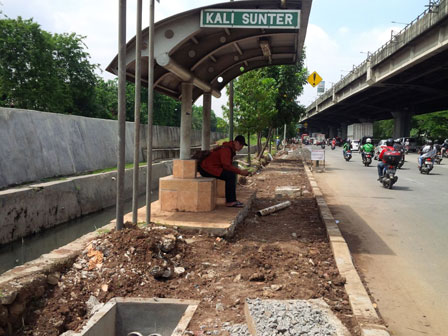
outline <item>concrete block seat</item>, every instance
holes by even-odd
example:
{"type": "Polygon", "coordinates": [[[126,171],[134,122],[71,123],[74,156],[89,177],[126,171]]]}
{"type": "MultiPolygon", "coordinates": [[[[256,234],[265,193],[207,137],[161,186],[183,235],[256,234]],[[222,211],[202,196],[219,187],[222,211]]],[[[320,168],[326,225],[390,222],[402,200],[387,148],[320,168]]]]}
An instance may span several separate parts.
{"type": "MultiPolygon", "coordinates": [[[[186,229],[200,230],[222,236],[232,236],[236,226],[243,221],[248,212],[252,202],[255,197],[255,192],[241,188],[237,188],[238,199],[246,205],[242,208],[225,207],[225,182],[214,178],[196,177],[196,162],[192,160],[173,160],[173,175],[161,178],[159,185],[159,200],[151,203],[151,222],[162,225],[175,226],[186,229]]],[[[146,218],[146,206],[138,209],[138,222],[144,222],[146,218]]],[[[125,221],[132,221],[132,212],[125,216],[125,221]]]]}

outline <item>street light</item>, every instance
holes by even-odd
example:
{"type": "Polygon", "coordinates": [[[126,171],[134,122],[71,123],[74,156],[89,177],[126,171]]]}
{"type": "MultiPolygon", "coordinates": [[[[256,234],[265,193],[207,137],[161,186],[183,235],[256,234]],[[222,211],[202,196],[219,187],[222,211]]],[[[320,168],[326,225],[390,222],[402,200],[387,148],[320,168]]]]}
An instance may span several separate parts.
{"type": "Polygon", "coordinates": [[[408,25],[408,23],[397,22],[395,21],[391,21],[391,23],[397,24],[408,25]]]}
{"type": "Polygon", "coordinates": [[[365,51],[360,51],[360,53],[368,55],[367,56],[367,60],[371,55],[370,51],[364,52],[365,51]]]}

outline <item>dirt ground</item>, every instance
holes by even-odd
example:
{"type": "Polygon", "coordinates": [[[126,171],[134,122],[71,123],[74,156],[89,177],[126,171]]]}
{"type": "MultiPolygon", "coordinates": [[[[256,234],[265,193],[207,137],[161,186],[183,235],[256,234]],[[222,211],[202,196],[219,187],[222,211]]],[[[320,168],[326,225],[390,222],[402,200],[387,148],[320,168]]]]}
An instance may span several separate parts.
{"type": "Polygon", "coordinates": [[[243,309],[246,298],[300,299],[323,298],[353,335],[360,335],[343,286],[345,281],[338,273],[322,222],[300,159],[290,154],[287,159],[276,159],[254,176],[249,178],[244,188],[257,189],[257,196],[254,205],[244,223],[237,229],[234,237],[229,240],[204,234],[182,232],[171,229],[150,229],[127,226],[125,230],[106,233],[94,241],[76,261],[74,265],[57,279],[51,291],[47,291],[43,298],[30,304],[23,328],[16,335],[59,335],[68,330],[79,331],[90,316],[86,302],[93,296],[103,303],[114,297],[156,297],[200,300],[200,304],[189,325],[189,335],[227,335],[221,328],[225,322],[236,324],[245,322],[243,309]],[[290,199],[293,205],[274,214],[261,217],[256,214],[258,210],[285,200],[274,196],[276,186],[305,186],[307,192],[303,196],[290,199]]]}

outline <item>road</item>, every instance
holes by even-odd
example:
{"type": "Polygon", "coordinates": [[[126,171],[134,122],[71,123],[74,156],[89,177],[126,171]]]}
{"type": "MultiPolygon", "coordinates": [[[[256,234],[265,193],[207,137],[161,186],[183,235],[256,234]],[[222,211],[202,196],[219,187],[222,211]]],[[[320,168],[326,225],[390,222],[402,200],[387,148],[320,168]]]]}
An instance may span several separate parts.
{"type": "Polygon", "coordinates": [[[400,336],[428,335],[435,336],[446,336],[448,327],[448,160],[444,159],[441,165],[436,165],[430,175],[421,175],[417,168],[417,155],[412,153],[407,156],[403,168],[397,171],[398,180],[392,190],[386,189],[377,181],[376,161],[369,167],[364,167],[360,155],[355,151],[351,161],[347,162],[343,160],[341,147],[333,151],[327,147],[326,152],[326,173],[314,173],[317,181],[335,218],[340,221],[339,226],[349,246],[358,269],[365,280],[382,316],[393,335],[400,336]]]}

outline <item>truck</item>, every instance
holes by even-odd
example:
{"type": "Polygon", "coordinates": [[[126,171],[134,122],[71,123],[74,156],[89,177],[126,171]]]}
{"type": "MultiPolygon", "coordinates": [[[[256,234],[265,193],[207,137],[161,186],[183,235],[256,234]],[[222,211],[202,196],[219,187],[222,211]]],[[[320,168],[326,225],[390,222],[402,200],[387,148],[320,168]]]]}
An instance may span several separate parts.
{"type": "Polygon", "coordinates": [[[373,135],[373,123],[356,123],[347,126],[347,138],[353,140],[360,140],[364,137],[372,137],[373,135]]]}

